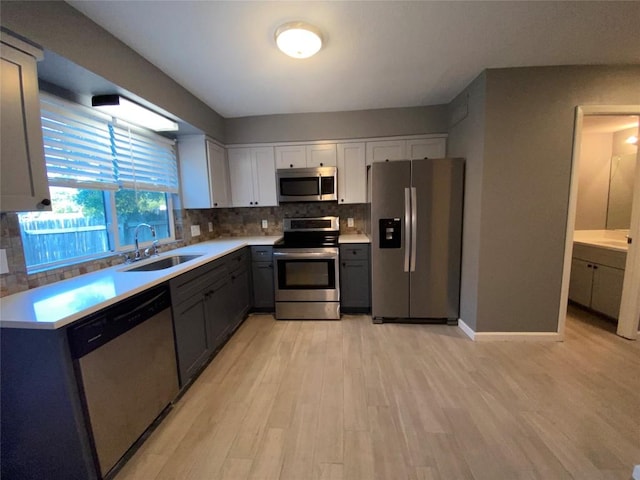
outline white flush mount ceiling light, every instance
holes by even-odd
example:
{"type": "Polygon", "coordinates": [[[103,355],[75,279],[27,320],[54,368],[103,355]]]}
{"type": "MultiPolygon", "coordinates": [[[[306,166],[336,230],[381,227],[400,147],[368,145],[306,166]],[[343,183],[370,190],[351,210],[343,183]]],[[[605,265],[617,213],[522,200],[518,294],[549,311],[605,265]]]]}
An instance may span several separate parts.
{"type": "Polygon", "coordinates": [[[155,131],[178,131],[178,124],[174,121],[167,118],[119,95],[101,95],[92,97],[92,106],[97,108],[112,116],[130,123],[155,131]]]}
{"type": "Polygon", "coordinates": [[[312,56],[318,52],[322,46],[322,37],[319,29],[303,22],[291,22],[282,25],[276,29],[275,36],[276,43],[279,49],[285,54],[294,58],[307,58],[312,56]]]}
{"type": "Polygon", "coordinates": [[[638,137],[633,135],[627,138],[625,142],[629,144],[636,145],[638,144],[638,137]]]}

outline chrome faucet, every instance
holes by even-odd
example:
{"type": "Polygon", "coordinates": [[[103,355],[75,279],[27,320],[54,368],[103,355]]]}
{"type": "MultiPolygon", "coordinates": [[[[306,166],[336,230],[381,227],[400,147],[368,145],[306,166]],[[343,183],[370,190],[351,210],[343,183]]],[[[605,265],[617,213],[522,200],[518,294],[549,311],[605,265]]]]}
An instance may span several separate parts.
{"type": "Polygon", "coordinates": [[[155,228],[145,223],[141,223],[136,226],[134,231],[135,255],[133,260],[139,260],[143,257],[140,253],[138,237],[139,229],[142,227],[146,227],[150,229],[153,238],[152,247],[145,249],[144,254],[145,257],[158,254],[158,241],[156,238],[156,233],[155,228]]]}

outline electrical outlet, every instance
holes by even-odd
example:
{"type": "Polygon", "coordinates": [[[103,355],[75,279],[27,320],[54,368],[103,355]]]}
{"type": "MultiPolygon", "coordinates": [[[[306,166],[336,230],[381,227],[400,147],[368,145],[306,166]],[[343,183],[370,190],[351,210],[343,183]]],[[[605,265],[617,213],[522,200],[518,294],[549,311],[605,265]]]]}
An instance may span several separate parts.
{"type": "Polygon", "coordinates": [[[213,224],[212,222],[208,222],[208,231],[211,232],[213,231],[213,224]]]}
{"type": "Polygon", "coordinates": [[[9,273],[8,263],[7,259],[6,250],[4,249],[0,249],[0,274],[9,273]]]}
{"type": "Polygon", "coordinates": [[[262,228],[264,229],[268,228],[268,221],[267,219],[263,219],[261,222],[262,228]]]}
{"type": "Polygon", "coordinates": [[[191,228],[191,236],[194,237],[198,236],[201,234],[200,227],[199,225],[192,225],[191,228]]]}
{"type": "Polygon", "coordinates": [[[347,218],[347,226],[350,227],[354,227],[354,219],[352,218],[347,218]]]}

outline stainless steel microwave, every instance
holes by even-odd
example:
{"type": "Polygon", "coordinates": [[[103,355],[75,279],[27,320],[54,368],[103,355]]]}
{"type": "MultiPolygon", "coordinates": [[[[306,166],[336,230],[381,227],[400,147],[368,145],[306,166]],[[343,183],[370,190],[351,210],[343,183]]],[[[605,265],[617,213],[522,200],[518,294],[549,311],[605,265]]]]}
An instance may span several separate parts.
{"type": "Polygon", "coordinates": [[[279,169],[276,171],[278,200],[280,203],[291,202],[337,201],[337,167],[318,167],[316,168],[301,168],[279,169]]]}

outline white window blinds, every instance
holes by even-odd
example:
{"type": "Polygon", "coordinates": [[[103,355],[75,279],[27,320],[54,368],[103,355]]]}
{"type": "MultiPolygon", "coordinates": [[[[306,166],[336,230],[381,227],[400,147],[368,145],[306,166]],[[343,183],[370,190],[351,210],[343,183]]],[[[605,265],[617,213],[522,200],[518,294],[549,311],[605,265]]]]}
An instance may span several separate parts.
{"type": "Polygon", "coordinates": [[[158,136],[150,137],[131,130],[130,128],[114,125],[112,129],[116,159],[116,175],[119,183],[122,188],[139,190],[158,191],[173,193],[178,193],[178,169],[173,141],[158,136]]]}
{"type": "Polygon", "coordinates": [[[83,106],[46,94],[41,94],[41,114],[47,172],[50,185],[80,188],[107,189],[132,189],[175,193],[179,192],[178,171],[174,142],[151,132],[144,133],[140,130],[117,124],[109,117],[83,106]]]}
{"type": "Polygon", "coordinates": [[[90,110],[52,96],[41,94],[41,115],[45,158],[49,184],[53,186],[105,189],[117,189],[118,187],[114,173],[114,160],[109,126],[105,119],[91,114],[90,110]]]}

